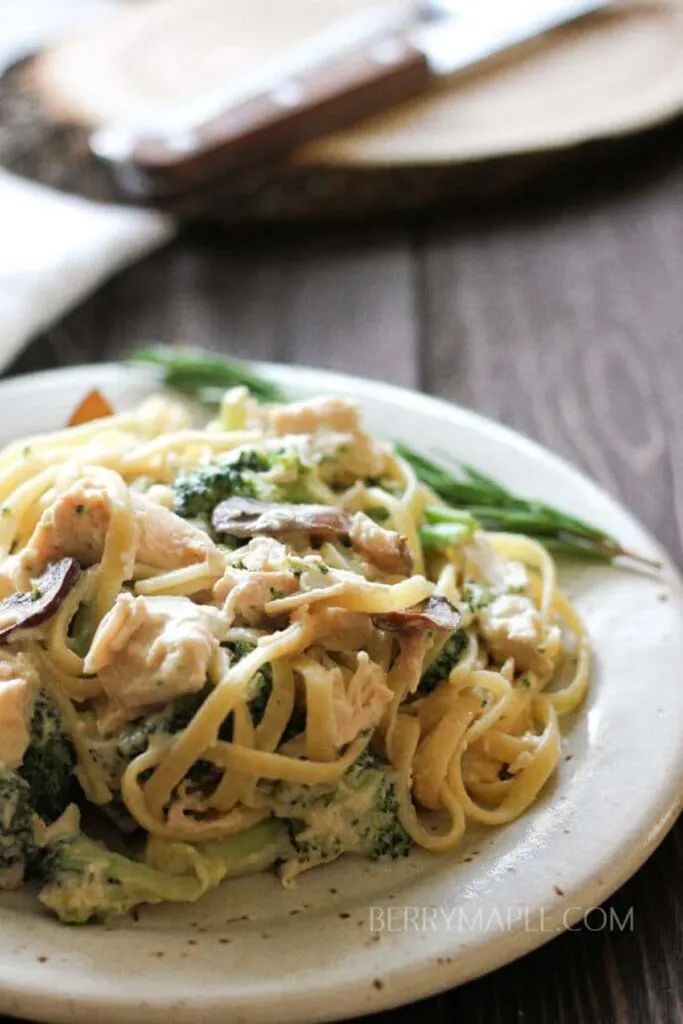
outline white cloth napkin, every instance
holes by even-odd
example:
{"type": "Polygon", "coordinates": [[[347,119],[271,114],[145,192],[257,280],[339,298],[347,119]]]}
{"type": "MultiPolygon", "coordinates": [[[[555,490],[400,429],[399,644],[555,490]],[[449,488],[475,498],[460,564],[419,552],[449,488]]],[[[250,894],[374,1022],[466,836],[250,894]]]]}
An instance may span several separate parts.
{"type": "MultiPolygon", "coordinates": [[[[112,274],[164,243],[175,232],[172,220],[157,213],[96,203],[69,196],[0,170],[0,372],[28,340],[62,315],[112,274]]],[[[97,13],[106,4],[101,0],[0,0],[0,74],[9,63],[44,44],[76,23],[97,13]]]]}

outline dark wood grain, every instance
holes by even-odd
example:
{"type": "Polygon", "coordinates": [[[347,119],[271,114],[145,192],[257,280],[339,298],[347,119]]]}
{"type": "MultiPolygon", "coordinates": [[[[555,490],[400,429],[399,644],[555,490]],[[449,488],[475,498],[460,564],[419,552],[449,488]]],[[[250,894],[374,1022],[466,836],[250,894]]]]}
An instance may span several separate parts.
{"type": "MultiPolygon", "coordinates": [[[[194,232],[122,275],[31,346],[13,367],[13,371],[116,356],[144,341],[182,337],[239,355],[321,365],[423,388],[475,408],[533,436],[582,466],[631,506],[683,565],[683,138],[675,128],[653,146],[646,142],[633,165],[592,168],[589,181],[570,176],[523,200],[448,220],[444,214],[407,223],[239,233],[194,232]]],[[[378,1022],[465,1021],[470,1024],[672,1024],[683,1021],[683,827],[678,826],[644,868],[608,902],[621,919],[633,908],[633,930],[592,931],[587,927],[566,935],[494,975],[428,1001],[375,1018],[378,1022]]]]}

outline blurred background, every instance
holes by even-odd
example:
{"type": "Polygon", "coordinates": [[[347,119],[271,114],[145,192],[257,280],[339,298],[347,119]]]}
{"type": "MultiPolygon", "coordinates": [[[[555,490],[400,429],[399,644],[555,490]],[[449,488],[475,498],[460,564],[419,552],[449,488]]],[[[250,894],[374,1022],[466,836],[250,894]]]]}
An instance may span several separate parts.
{"type": "MultiPolygon", "coordinates": [[[[683,6],[680,0],[599,2],[461,0],[458,4],[374,3],[358,0],[0,0],[0,365],[6,374],[121,357],[141,343],[182,340],[242,357],[322,366],[431,391],[515,427],[577,463],[632,508],[683,564],[683,6]]],[[[487,980],[388,1015],[385,1020],[449,1019],[524,1024],[672,1024],[683,1019],[683,852],[680,825],[643,870],[611,902],[620,910],[635,906],[635,931],[614,933],[578,929],[487,980]]]]}

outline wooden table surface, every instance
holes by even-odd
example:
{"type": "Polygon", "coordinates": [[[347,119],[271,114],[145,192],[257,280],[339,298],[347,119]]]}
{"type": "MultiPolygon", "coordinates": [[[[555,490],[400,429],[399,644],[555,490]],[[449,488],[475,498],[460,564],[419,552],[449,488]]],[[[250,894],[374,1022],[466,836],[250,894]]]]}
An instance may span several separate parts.
{"type": "MultiPolygon", "coordinates": [[[[241,356],[328,367],[421,389],[474,408],[537,439],[585,469],[634,510],[683,566],[683,125],[642,140],[630,155],[537,182],[524,195],[493,202],[476,213],[435,213],[397,222],[228,232],[197,228],[112,282],[37,341],[17,360],[12,372],[116,357],[140,343],[181,338],[241,356]]],[[[633,906],[633,931],[581,930],[559,937],[538,951],[488,977],[441,996],[374,1018],[408,1024],[423,1019],[489,1024],[670,1024],[683,1020],[683,822],[679,824],[648,863],[610,902],[622,919],[633,906]]]]}

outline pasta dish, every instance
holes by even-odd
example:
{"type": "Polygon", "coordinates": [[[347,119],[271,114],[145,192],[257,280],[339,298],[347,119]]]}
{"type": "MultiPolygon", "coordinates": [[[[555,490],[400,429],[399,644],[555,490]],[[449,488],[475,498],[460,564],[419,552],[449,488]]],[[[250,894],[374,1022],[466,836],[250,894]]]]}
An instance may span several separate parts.
{"type": "Polygon", "coordinates": [[[356,404],[334,395],[301,402],[259,404],[243,386],[226,391],[215,420],[195,426],[185,403],[154,396],[132,412],[81,409],[73,426],[13,443],[0,454],[0,881],[8,889],[38,878],[42,903],[66,922],[79,923],[147,903],[195,900],[227,877],[273,869],[287,886],[303,872],[347,854],[389,859],[406,856],[412,847],[443,854],[459,845],[469,822],[495,826],[512,822],[536,801],[561,758],[559,718],[576,708],[588,687],[590,651],[579,617],[557,588],[555,564],[545,545],[523,533],[486,530],[472,512],[447,504],[416,473],[409,459],[365,431],[356,404]],[[92,807],[113,824],[108,846],[87,836],[92,807]]]}

